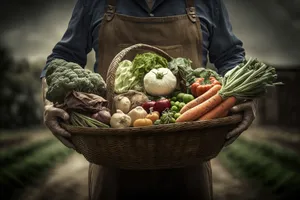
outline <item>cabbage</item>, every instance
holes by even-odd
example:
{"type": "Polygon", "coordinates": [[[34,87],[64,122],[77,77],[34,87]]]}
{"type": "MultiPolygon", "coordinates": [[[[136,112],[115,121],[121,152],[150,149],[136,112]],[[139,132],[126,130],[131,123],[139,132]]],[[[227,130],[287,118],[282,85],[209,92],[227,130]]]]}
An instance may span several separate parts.
{"type": "Polygon", "coordinates": [[[139,91],[142,89],[139,85],[139,83],[136,77],[136,76],[133,75],[132,71],[133,65],[131,61],[127,60],[123,60],[123,61],[119,63],[118,69],[116,70],[115,79],[115,92],[118,93],[124,93],[131,89],[135,88],[134,89],[139,91]]]}

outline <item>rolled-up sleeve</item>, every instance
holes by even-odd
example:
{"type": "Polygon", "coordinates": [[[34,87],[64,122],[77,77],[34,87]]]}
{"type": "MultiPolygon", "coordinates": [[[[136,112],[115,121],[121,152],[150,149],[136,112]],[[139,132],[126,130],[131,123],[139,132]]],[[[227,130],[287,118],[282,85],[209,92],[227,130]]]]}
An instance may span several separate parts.
{"type": "Polygon", "coordinates": [[[215,11],[215,16],[214,21],[215,25],[213,28],[213,32],[210,41],[209,56],[210,62],[214,64],[217,69],[219,74],[224,75],[228,71],[233,68],[237,65],[242,62],[245,57],[245,52],[242,41],[235,36],[233,32],[232,26],[230,22],[228,12],[224,3],[223,0],[217,0],[216,3],[217,3],[215,11]]]}
{"type": "Polygon", "coordinates": [[[90,38],[89,27],[90,21],[87,10],[88,4],[87,6],[86,0],[77,0],[72,13],[67,29],[64,34],[62,38],[54,47],[51,54],[47,58],[46,64],[41,74],[41,78],[45,76],[48,64],[54,59],[63,59],[69,62],[74,62],[78,64],[83,67],[85,67],[87,60],[87,54],[91,51],[92,47],[90,38]]]}

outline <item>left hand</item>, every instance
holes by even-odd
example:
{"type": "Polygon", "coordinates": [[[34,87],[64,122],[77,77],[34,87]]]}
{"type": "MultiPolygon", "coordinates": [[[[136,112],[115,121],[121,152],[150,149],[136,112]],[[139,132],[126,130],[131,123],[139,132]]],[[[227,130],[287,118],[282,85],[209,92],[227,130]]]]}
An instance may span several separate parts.
{"type": "Polygon", "coordinates": [[[243,103],[239,104],[233,107],[230,111],[233,113],[237,113],[244,112],[243,119],[241,123],[233,130],[227,134],[226,138],[225,147],[233,143],[240,135],[240,134],[246,130],[247,130],[254,120],[256,116],[257,99],[252,101],[250,101],[243,103]]]}

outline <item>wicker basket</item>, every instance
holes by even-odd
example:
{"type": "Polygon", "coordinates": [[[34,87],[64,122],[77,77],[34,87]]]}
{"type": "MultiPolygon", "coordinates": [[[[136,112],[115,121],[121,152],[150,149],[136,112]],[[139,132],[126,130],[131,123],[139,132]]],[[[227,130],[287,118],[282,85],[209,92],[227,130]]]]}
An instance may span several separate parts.
{"type": "MultiPolygon", "coordinates": [[[[178,168],[196,164],[216,157],[223,147],[226,134],[231,130],[236,127],[238,123],[242,121],[242,114],[239,114],[223,118],[206,121],[189,122],[143,127],[132,127],[124,129],[107,128],[103,129],[99,129],[73,126],[66,124],[61,125],[72,134],[72,140],[78,152],[80,153],[91,163],[124,169],[133,169],[137,170],[150,169],[178,168]]],[[[167,53],[155,47],[144,44],[137,44],[124,49],[118,53],[110,64],[107,76],[107,98],[111,109],[114,95],[114,87],[115,73],[119,63],[129,51],[140,49],[154,52],[170,60],[171,58],[167,53]]]]}

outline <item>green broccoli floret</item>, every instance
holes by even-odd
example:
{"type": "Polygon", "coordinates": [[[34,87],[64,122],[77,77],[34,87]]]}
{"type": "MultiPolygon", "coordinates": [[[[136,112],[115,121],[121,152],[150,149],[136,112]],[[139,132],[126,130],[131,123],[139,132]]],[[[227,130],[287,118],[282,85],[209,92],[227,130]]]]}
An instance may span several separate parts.
{"type": "Polygon", "coordinates": [[[81,92],[92,93],[102,96],[105,95],[106,88],[106,84],[103,79],[100,75],[89,70],[83,68],[77,64],[60,59],[55,59],[49,63],[46,74],[46,79],[48,86],[48,90],[46,94],[46,98],[50,101],[56,103],[63,103],[64,99],[68,92],[75,91],[81,92]]]}

